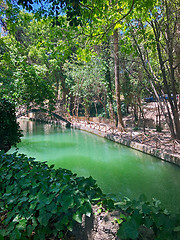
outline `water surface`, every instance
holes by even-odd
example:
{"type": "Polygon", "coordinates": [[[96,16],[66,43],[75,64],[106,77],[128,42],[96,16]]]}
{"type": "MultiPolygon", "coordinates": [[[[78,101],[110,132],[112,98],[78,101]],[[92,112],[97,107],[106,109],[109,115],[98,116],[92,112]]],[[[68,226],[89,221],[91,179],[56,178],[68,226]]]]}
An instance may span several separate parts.
{"type": "Polygon", "coordinates": [[[21,120],[21,126],[24,131],[24,136],[21,143],[18,145],[20,153],[23,153],[30,157],[34,157],[38,160],[43,161],[47,161],[49,165],[54,164],[56,168],[60,167],[69,169],[78,174],[78,176],[93,177],[104,192],[113,196],[117,199],[121,199],[124,195],[130,198],[138,198],[140,194],[144,193],[149,199],[156,198],[161,200],[163,206],[176,212],[180,212],[180,168],[172,164],[160,160],[156,158],[105,139],[83,131],[71,129],[62,129],[61,127],[53,125],[21,120]]]}

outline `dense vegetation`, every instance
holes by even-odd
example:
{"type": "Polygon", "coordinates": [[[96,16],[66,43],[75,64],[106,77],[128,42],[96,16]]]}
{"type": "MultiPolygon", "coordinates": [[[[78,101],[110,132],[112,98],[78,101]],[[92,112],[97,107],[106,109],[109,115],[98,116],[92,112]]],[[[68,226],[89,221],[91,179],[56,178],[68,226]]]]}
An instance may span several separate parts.
{"type": "Polygon", "coordinates": [[[153,234],[153,239],[164,240],[178,240],[180,231],[180,219],[178,215],[169,214],[168,211],[161,208],[158,200],[154,200],[152,203],[148,203],[143,195],[138,201],[131,201],[127,199],[117,203],[103,195],[101,191],[98,187],[94,179],[90,178],[78,177],[70,171],[65,169],[54,169],[53,165],[49,167],[46,163],[38,162],[31,158],[27,158],[25,155],[7,154],[0,152],[0,172],[1,176],[0,183],[0,239],[10,239],[14,240],[19,239],[48,239],[51,237],[65,238],[68,232],[73,230],[74,222],[81,223],[83,214],[90,217],[92,213],[91,204],[98,204],[100,212],[102,207],[109,211],[116,209],[120,211],[119,218],[115,219],[119,224],[120,227],[118,233],[121,239],[143,239],[141,228],[144,227],[146,231],[150,230],[153,234]]]}
{"type": "Polygon", "coordinates": [[[20,138],[22,135],[19,125],[16,120],[15,108],[14,104],[5,99],[0,99],[0,141],[0,150],[4,150],[6,153],[11,147],[12,146],[16,146],[17,143],[20,142],[20,138]]]}
{"type": "Polygon", "coordinates": [[[5,155],[1,153],[0,158],[0,170],[1,174],[0,189],[0,208],[1,220],[4,228],[0,230],[0,236],[12,239],[28,239],[25,237],[31,237],[35,231],[34,239],[44,239],[49,236],[53,235],[54,236],[63,237],[67,230],[71,230],[74,221],[81,222],[82,220],[82,214],[91,215],[91,204],[101,196],[101,191],[97,186],[95,182],[91,177],[86,179],[82,177],[78,177],[70,171],[65,169],[53,169],[53,166],[48,167],[47,164],[38,162],[23,155],[16,155],[16,152],[12,155],[5,155]]]}

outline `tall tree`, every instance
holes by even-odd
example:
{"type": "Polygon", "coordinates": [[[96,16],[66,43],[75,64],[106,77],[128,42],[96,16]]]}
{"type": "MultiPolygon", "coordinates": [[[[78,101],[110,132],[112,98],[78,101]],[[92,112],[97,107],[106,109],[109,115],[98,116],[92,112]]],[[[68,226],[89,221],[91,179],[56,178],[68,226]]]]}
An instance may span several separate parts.
{"type": "Polygon", "coordinates": [[[179,64],[176,57],[175,52],[176,47],[177,43],[177,30],[179,18],[178,9],[179,11],[179,5],[177,1],[172,1],[162,0],[156,8],[150,11],[150,14],[142,16],[138,13],[134,13],[134,20],[132,23],[131,19],[128,24],[128,29],[129,33],[133,39],[134,44],[137,50],[142,62],[142,64],[147,75],[152,89],[158,101],[162,111],[165,117],[171,133],[172,137],[180,138],[180,125],[178,109],[176,96],[179,88],[179,83],[177,80],[177,76],[175,73],[179,64]],[[166,101],[165,96],[165,92],[167,95],[168,101],[166,101]]]}
{"type": "Polygon", "coordinates": [[[16,21],[16,29],[12,32],[11,30],[7,36],[0,38],[3,45],[2,51],[0,52],[1,56],[0,67],[1,68],[0,79],[2,83],[1,93],[11,87],[11,91],[6,91],[9,96],[14,98],[21,104],[26,103],[27,105],[34,104],[41,105],[49,100],[50,105],[54,104],[55,97],[58,97],[59,90],[61,89],[62,95],[65,96],[65,82],[62,70],[62,66],[66,59],[72,54],[74,46],[76,45],[77,39],[70,37],[75,34],[75,29],[70,28],[65,16],[60,17],[61,25],[57,25],[53,26],[53,19],[42,19],[38,21],[34,19],[34,15],[23,12],[20,12],[16,21]]]}

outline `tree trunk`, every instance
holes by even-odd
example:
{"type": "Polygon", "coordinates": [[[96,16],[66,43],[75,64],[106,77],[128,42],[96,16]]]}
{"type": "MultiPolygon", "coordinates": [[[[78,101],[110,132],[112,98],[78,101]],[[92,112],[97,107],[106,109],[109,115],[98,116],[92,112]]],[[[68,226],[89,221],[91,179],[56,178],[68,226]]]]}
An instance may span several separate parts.
{"type": "MultiPolygon", "coordinates": [[[[109,111],[110,119],[113,121],[115,119],[115,115],[113,105],[112,89],[111,79],[110,70],[110,66],[108,66],[106,72],[106,78],[108,85],[107,93],[108,97],[106,98],[108,98],[109,106],[109,111]]],[[[109,64],[108,60],[107,63],[108,64],[109,64]]]]}
{"type": "Polygon", "coordinates": [[[106,62],[106,71],[105,76],[107,83],[107,89],[106,87],[107,93],[107,97],[109,105],[109,114],[111,121],[117,120],[116,119],[116,118],[113,106],[113,94],[112,85],[111,70],[110,72],[111,67],[110,66],[111,58],[110,51],[111,53],[110,46],[110,38],[111,37],[107,36],[107,41],[108,42],[104,43],[103,48],[104,57],[106,62]]]}
{"type": "Polygon", "coordinates": [[[176,92],[177,94],[176,87],[176,82],[174,73],[173,62],[173,56],[172,37],[169,28],[168,29],[169,24],[167,23],[166,29],[167,37],[166,41],[168,52],[168,60],[170,71],[170,85],[172,86],[169,86],[166,75],[165,68],[166,70],[165,65],[162,57],[160,41],[160,30],[158,25],[156,21],[155,22],[154,28],[153,28],[156,40],[156,43],[159,61],[160,67],[162,73],[163,81],[165,87],[168,95],[168,101],[169,101],[173,117],[173,121],[170,112],[169,115],[169,119],[171,123],[173,129],[170,131],[173,133],[172,136],[173,137],[180,139],[180,123],[179,119],[178,112],[176,97],[176,92]],[[172,88],[173,94],[173,99],[171,99],[171,95],[170,88],[172,88]]]}
{"type": "Polygon", "coordinates": [[[118,123],[117,127],[122,130],[124,128],[124,124],[123,124],[121,108],[120,93],[120,89],[119,72],[119,54],[118,49],[119,51],[118,44],[118,32],[116,29],[114,32],[114,63],[115,79],[115,86],[116,96],[117,112],[118,123]]]}
{"type": "Polygon", "coordinates": [[[171,96],[169,99],[172,111],[174,117],[174,121],[176,136],[176,138],[180,139],[180,123],[178,111],[177,100],[176,101],[177,89],[176,90],[177,83],[175,78],[174,63],[174,58],[173,53],[174,55],[173,38],[173,32],[171,32],[170,25],[170,16],[172,12],[172,10],[168,5],[167,1],[165,1],[166,9],[167,21],[166,28],[167,40],[166,42],[168,51],[168,55],[169,59],[168,60],[170,68],[170,75],[171,85],[173,96],[173,100],[171,100],[171,96]]]}
{"type": "MultiPolygon", "coordinates": [[[[155,86],[154,80],[157,80],[157,78],[154,73],[152,69],[151,65],[148,58],[146,56],[146,60],[149,66],[150,70],[151,71],[149,71],[145,62],[145,59],[142,52],[140,47],[136,40],[136,38],[133,32],[132,30],[132,36],[136,46],[140,55],[141,60],[144,68],[146,72],[149,79],[149,81],[155,96],[159,104],[167,123],[170,131],[173,138],[176,137],[174,126],[174,124],[168,104],[164,101],[168,114],[168,117],[165,111],[164,107],[156,89],[155,86]]],[[[163,77],[163,81],[164,85],[166,84],[166,74],[164,71],[164,62],[163,62],[160,48],[159,39],[159,33],[155,27],[156,27],[152,21],[151,23],[154,33],[156,41],[156,45],[158,53],[159,62],[163,77]]],[[[169,90],[169,94],[168,95],[170,99],[171,97],[170,91],[169,90]]],[[[165,85],[166,88],[167,90],[167,88],[165,85]]]]}

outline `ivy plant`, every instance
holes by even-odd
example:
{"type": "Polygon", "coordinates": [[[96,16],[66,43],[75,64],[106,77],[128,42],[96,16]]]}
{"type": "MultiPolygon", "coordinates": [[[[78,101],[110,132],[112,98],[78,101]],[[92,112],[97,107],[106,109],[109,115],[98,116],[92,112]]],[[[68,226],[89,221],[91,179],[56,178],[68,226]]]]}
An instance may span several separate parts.
{"type": "Polygon", "coordinates": [[[180,239],[180,216],[177,214],[173,214],[162,208],[159,200],[154,199],[151,203],[147,201],[144,195],[140,196],[139,200],[130,201],[127,197],[124,201],[116,202],[104,195],[92,177],[86,178],[82,177],[78,177],[70,171],[62,168],[54,169],[54,165],[49,166],[44,162],[39,162],[22,154],[12,153],[14,154],[6,154],[0,151],[0,172],[1,176],[0,181],[0,239],[9,240],[37,239],[64,238],[67,232],[72,230],[75,222],[82,223],[82,215],[90,216],[92,211],[91,204],[97,204],[99,213],[103,207],[106,211],[119,210],[120,213],[119,218],[115,219],[119,225],[119,229],[116,235],[122,239],[128,240],[135,239],[147,239],[147,232],[151,233],[151,240],[176,240],[180,239]]]}
{"type": "Polygon", "coordinates": [[[72,229],[75,222],[81,223],[83,214],[90,216],[91,214],[91,204],[101,197],[102,193],[96,184],[96,182],[92,177],[86,178],[82,177],[78,177],[70,171],[65,169],[54,169],[53,165],[49,167],[45,162],[39,162],[25,156],[16,153],[12,154],[5,154],[0,151],[0,172],[1,176],[0,183],[0,214],[1,218],[0,227],[0,239],[35,239],[42,240],[51,237],[63,237],[67,231],[72,229]]]}
{"type": "Polygon", "coordinates": [[[117,235],[122,239],[146,239],[143,235],[147,235],[150,231],[152,240],[176,240],[180,239],[180,215],[169,213],[166,209],[162,208],[160,200],[155,199],[154,198],[152,202],[148,202],[145,196],[141,194],[139,200],[135,200],[131,201],[130,199],[126,198],[124,201],[117,204],[120,208],[123,213],[120,214],[120,218],[116,220],[120,225],[117,235]],[[141,232],[144,227],[146,233],[141,232]]]}

